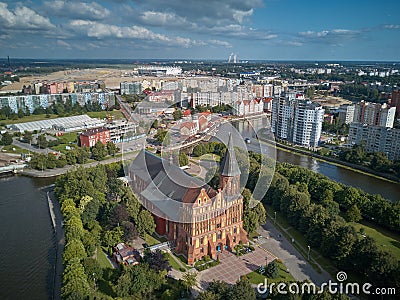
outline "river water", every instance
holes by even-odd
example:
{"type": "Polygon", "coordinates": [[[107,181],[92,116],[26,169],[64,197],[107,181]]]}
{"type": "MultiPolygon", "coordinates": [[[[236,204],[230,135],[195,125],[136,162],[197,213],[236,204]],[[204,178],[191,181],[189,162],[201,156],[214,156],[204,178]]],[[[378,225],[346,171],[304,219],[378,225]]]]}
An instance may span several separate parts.
{"type": "MultiPolygon", "coordinates": [[[[392,201],[400,201],[400,183],[394,183],[371,176],[328,163],[328,162],[319,161],[312,157],[277,149],[276,150],[276,157],[277,161],[298,165],[322,174],[336,181],[355,187],[357,187],[371,194],[379,194],[392,201]]],[[[266,118],[245,121],[240,121],[235,124],[236,127],[243,137],[251,137],[260,129],[266,126],[267,122],[266,118]]]]}
{"type": "Polygon", "coordinates": [[[0,239],[1,243],[0,252],[0,299],[51,299],[53,290],[53,270],[55,263],[55,241],[45,193],[40,188],[52,183],[49,179],[35,179],[18,176],[0,178],[0,239]]]}

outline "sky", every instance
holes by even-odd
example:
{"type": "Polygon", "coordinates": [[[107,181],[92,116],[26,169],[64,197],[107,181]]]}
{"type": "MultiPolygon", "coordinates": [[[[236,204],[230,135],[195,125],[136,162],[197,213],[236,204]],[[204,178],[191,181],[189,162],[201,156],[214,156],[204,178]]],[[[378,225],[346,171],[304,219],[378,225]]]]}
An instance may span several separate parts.
{"type": "Polygon", "coordinates": [[[334,61],[347,60],[400,61],[400,1],[396,0],[331,0],[190,0],[103,0],[86,1],[74,0],[62,1],[39,0],[11,1],[0,0],[0,57],[31,58],[57,58],[158,59],[228,59],[231,53],[235,53],[239,60],[325,60],[334,61]]]}

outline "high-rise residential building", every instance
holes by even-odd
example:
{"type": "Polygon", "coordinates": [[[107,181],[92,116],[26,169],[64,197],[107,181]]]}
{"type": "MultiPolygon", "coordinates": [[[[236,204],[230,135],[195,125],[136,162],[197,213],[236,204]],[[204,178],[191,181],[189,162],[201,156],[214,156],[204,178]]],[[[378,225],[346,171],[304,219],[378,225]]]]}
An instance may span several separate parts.
{"type": "Polygon", "coordinates": [[[324,110],[321,105],[304,98],[304,96],[297,93],[291,92],[289,93],[285,93],[280,96],[275,98],[272,103],[272,108],[271,129],[277,139],[285,140],[292,143],[307,147],[317,147],[319,142],[322,128],[322,124],[324,116],[324,110]]]}
{"type": "Polygon", "coordinates": [[[339,124],[348,124],[353,122],[354,116],[355,106],[353,105],[344,104],[346,105],[342,105],[339,107],[338,116],[339,124]]]}
{"type": "Polygon", "coordinates": [[[395,117],[396,107],[388,107],[387,104],[374,103],[362,101],[355,104],[355,106],[353,122],[358,123],[370,125],[374,125],[392,128],[394,121],[395,117]]]}
{"type": "Polygon", "coordinates": [[[359,123],[351,123],[349,131],[349,140],[348,138],[349,145],[358,145],[362,143],[365,145],[365,150],[368,152],[380,152],[385,153],[388,158],[394,160],[400,160],[400,129],[388,128],[380,126],[376,126],[363,124],[359,123]]]}

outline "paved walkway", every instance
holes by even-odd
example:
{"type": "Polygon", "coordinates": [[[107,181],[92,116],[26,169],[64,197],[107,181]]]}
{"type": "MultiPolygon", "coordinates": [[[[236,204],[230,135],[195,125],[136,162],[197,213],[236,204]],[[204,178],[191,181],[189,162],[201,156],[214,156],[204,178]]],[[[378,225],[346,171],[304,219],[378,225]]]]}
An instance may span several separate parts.
{"type": "MultiPolygon", "coordinates": [[[[275,226],[269,220],[265,225],[259,228],[258,233],[264,237],[259,240],[259,246],[265,249],[281,259],[292,275],[297,281],[309,280],[318,285],[328,281],[331,277],[330,274],[325,271],[313,260],[313,262],[319,266],[322,272],[318,273],[303,256],[293,245],[292,242],[287,240],[275,226]]],[[[291,238],[290,234],[284,229],[280,229],[283,230],[291,238]]],[[[303,249],[305,254],[307,250],[303,249]]]]}
{"type": "Polygon", "coordinates": [[[239,280],[241,276],[245,275],[259,268],[259,266],[266,264],[266,257],[270,262],[275,258],[259,248],[255,248],[255,250],[242,256],[237,257],[233,253],[226,251],[219,253],[219,257],[220,263],[219,265],[203,271],[199,273],[198,278],[199,286],[206,288],[211,281],[215,280],[219,280],[224,281],[230,284],[235,284],[239,280]]]}

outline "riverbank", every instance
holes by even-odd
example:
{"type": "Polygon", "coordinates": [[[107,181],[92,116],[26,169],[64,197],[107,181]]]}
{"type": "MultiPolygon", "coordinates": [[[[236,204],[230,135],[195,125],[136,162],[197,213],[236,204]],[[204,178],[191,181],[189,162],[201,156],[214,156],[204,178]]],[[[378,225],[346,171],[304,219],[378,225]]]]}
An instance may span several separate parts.
{"type": "Polygon", "coordinates": [[[267,140],[262,138],[261,135],[260,140],[272,146],[284,151],[290,152],[294,152],[301,155],[313,157],[317,160],[321,161],[337,166],[356,172],[379,179],[387,181],[393,183],[399,183],[400,179],[393,175],[388,174],[375,171],[367,167],[347,162],[337,159],[330,157],[320,155],[316,153],[311,152],[292,146],[281,143],[275,141],[275,144],[273,144],[267,140]]]}
{"type": "Polygon", "coordinates": [[[45,188],[49,211],[53,229],[53,233],[55,238],[55,248],[56,254],[54,267],[53,282],[53,288],[52,299],[61,300],[62,275],[64,268],[62,262],[62,256],[65,244],[65,238],[63,226],[63,220],[61,212],[61,208],[58,201],[55,197],[53,191],[54,185],[45,188]]]}

